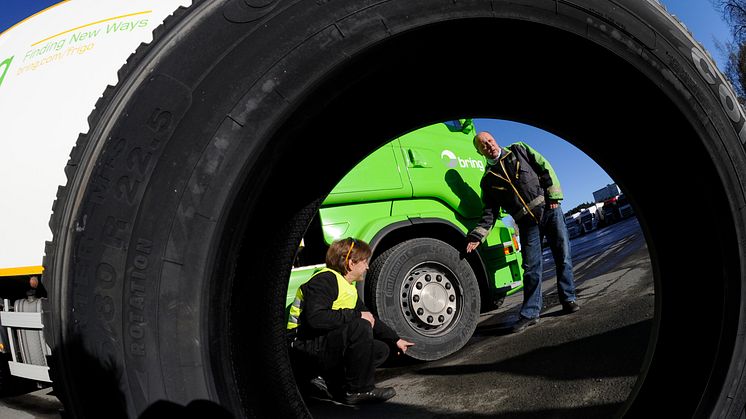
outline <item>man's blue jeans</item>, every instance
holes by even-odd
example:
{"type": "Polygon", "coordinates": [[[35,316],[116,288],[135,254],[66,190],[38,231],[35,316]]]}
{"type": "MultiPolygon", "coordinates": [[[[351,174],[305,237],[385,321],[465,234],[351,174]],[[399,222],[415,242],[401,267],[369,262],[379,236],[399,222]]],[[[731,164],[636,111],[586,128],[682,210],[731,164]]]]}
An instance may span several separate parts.
{"type": "Polygon", "coordinates": [[[523,281],[524,302],[520,312],[521,316],[532,319],[539,317],[542,305],[542,298],[541,287],[543,266],[541,241],[545,235],[555,262],[558,293],[560,302],[564,303],[576,300],[569,238],[562,210],[559,205],[556,209],[545,207],[539,225],[534,224],[529,215],[525,217],[525,222],[519,224],[519,232],[522,250],[524,274],[523,281]]]}

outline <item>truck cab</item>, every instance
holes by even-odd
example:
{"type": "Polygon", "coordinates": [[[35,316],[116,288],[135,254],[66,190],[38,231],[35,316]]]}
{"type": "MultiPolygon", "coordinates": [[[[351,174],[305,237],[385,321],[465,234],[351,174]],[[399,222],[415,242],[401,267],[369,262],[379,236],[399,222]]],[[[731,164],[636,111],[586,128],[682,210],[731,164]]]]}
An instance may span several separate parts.
{"type": "Polygon", "coordinates": [[[598,219],[596,215],[596,206],[592,206],[587,208],[582,209],[580,213],[580,220],[582,228],[583,234],[588,233],[596,229],[598,223],[598,219]]]}
{"type": "Polygon", "coordinates": [[[577,212],[565,217],[565,221],[567,228],[568,233],[570,240],[583,234],[583,230],[582,226],[580,222],[580,212],[577,212]]]}
{"type": "Polygon", "coordinates": [[[624,219],[634,215],[634,211],[631,205],[628,200],[624,194],[620,194],[617,202],[620,218],[624,219]]]}
{"type": "Polygon", "coordinates": [[[616,222],[621,220],[622,218],[620,211],[619,202],[619,195],[610,198],[604,201],[604,210],[605,224],[608,225],[616,222]]]}

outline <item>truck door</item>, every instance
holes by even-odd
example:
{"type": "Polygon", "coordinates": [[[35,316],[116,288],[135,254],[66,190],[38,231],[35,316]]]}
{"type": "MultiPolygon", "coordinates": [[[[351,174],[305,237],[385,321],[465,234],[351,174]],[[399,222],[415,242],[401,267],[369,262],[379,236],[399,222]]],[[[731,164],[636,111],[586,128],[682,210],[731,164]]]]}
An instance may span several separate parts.
{"type": "Polygon", "coordinates": [[[321,206],[358,203],[405,198],[411,197],[411,188],[408,182],[403,181],[403,161],[397,156],[398,146],[398,141],[394,140],[375,151],[357,165],[338,183],[321,206]]]}
{"type": "Polygon", "coordinates": [[[442,201],[460,215],[467,218],[479,217],[482,209],[479,187],[480,180],[484,172],[485,164],[484,158],[478,154],[473,146],[474,126],[461,120],[435,124],[400,137],[401,151],[412,187],[414,198],[432,198],[442,201]]]}

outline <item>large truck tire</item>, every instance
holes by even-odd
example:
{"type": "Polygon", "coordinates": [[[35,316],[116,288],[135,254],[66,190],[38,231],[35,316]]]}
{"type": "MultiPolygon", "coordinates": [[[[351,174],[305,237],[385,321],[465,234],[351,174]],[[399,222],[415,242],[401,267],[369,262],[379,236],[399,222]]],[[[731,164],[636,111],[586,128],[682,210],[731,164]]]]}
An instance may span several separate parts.
{"type": "Polygon", "coordinates": [[[468,116],[510,119],[543,128],[565,138],[599,162],[629,196],[644,230],[655,274],[655,321],[641,375],[623,412],[631,416],[737,416],[743,413],[746,394],[746,251],[744,115],[732,91],[701,46],[656,1],[534,0],[448,0],[334,1],[203,0],[175,13],[129,60],[119,74],[118,84],[107,89],[90,117],[90,131],[80,137],[66,168],[68,183],[59,189],[50,224],[55,236],[46,248],[45,279],[50,291],[44,330],[53,349],[52,372],[58,394],[72,417],[136,417],[160,399],[183,405],[203,398],[239,416],[309,416],[290,373],[284,335],[284,301],[292,259],[317,203],[350,168],[372,150],[403,133],[436,121],[468,116]],[[686,199],[670,193],[686,184],[686,199]],[[707,229],[695,227],[706,217],[707,229]]]}
{"type": "Polygon", "coordinates": [[[410,357],[421,360],[436,360],[454,353],[467,343],[476,328],[480,311],[480,291],[476,276],[466,259],[462,258],[459,251],[443,241],[430,238],[418,238],[403,242],[385,251],[373,260],[366,278],[370,291],[372,306],[378,316],[402,337],[414,343],[406,352],[410,357]]]}

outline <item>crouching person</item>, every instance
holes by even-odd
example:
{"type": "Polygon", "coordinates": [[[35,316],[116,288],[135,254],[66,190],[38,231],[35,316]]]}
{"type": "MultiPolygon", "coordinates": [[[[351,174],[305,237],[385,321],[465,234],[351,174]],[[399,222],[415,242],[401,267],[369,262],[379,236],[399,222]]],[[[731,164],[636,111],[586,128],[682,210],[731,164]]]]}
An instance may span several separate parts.
{"type": "Polygon", "coordinates": [[[333,242],[326,254],[326,267],[315,274],[299,288],[289,314],[288,331],[291,358],[295,374],[302,392],[312,384],[311,390],[328,392],[333,399],[346,404],[381,402],[392,398],[396,393],[392,387],[374,387],[374,370],[387,359],[391,347],[403,353],[414,344],[398,337],[396,333],[367,309],[358,296],[355,282],[363,280],[371,253],[369,245],[364,241],[348,238],[333,242]]]}

